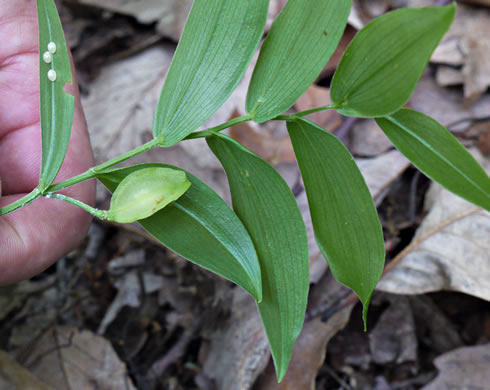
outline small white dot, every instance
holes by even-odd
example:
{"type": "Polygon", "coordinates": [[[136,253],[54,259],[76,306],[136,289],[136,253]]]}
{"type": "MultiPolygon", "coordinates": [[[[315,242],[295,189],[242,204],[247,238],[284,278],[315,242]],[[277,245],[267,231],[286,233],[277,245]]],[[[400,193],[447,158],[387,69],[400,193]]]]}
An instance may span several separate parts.
{"type": "Polygon", "coordinates": [[[43,53],[43,61],[48,64],[50,64],[52,61],[52,57],[51,52],[50,54],[47,50],[47,52],[43,53]]]}
{"type": "Polygon", "coordinates": [[[48,79],[53,82],[56,81],[57,77],[56,71],[55,71],[51,69],[50,71],[49,69],[47,76],[48,74],[48,79]]]}
{"type": "Polygon", "coordinates": [[[57,47],[55,43],[54,42],[50,42],[48,45],[48,49],[49,53],[54,54],[56,53],[57,47]]]}

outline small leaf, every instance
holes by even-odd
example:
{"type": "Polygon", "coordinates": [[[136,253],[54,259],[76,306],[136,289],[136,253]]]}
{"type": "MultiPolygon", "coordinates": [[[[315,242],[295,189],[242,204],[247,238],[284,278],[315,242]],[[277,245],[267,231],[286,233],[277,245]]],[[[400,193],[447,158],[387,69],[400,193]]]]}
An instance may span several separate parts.
{"type": "Polygon", "coordinates": [[[402,9],[390,12],[374,20],[361,30],[347,48],[332,81],[331,94],[332,101],[339,106],[338,111],[343,115],[358,117],[370,117],[383,116],[393,113],[406,103],[414,90],[433,52],[453,21],[456,8],[455,4],[449,6],[417,9],[402,9]]]}
{"type": "Polygon", "coordinates": [[[406,109],[402,109],[395,114],[375,120],[395,146],[419,169],[429,177],[457,195],[485,209],[490,211],[490,179],[484,170],[473,157],[444,126],[430,117],[417,111],[406,109]]]}
{"type": "MultiPolygon", "coordinates": [[[[142,226],[165,246],[194,263],[238,284],[251,294],[259,302],[262,298],[262,287],[260,267],[252,241],[244,226],[228,205],[210,188],[204,183],[193,175],[185,173],[191,185],[187,192],[178,199],[150,217],[139,221],[142,226]]],[[[148,168],[168,168],[179,170],[179,168],[162,164],[143,164],[124,168],[107,170],[97,174],[97,178],[113,193],[120,183],[131,173],[148,168]]]]}
{"type": "Polygon", "coordinates": [[[374,289],[381,276],[384,267],[385,251],[383,234],[376,209],[368,188],[352,156],[343,144],[333,135],[304,119],[288,122],[288,130],[302,175],[308,199],[316,240],[336,279],[356,292],[364,306],[364,321],[366,321],[367,307],[374,289]]]}
{"type": "Polygon", "coordinates": [[[219,109],[237,86],[253,56],[262,36],[268,10],[269,0],[242,1],[238,0],[195,0],[176,52],[158,103],[153,128],[154,137],[162,139],[162,146],[172,146],[197,129],[219,109]]]}
{"type": "Polygon", "coordinates": [[[130,174],[124,178],[115,191],[111,200],[111,205],[107,215],[109,220],[121,223],[129,223],[146,218],[152,215],[180,197],[187,191],[191,184],[187,179],[184,171],[160,167],[153,167],[139,170],[130,174]]]}
{"type": "Polygon", "coordinates": [[[209,146],[224,166],[230,186],[234,210],[242,221],[249,232],[255,245],[262,271],[263,299],[258,307],[268,338],[279,382],[284,377],[292,354],[294,344],[301,330],[304,321],[309,285],[308,245],[306,229],[295,199],[288,186],[276,171],[263,160],[230,138],[218,134],[207,139],[209,146]]]}
{"type": "Polygon", "coordinates": [[[69,56],[61,23],[54,0],[37,0],[39,28],[40,62],[40,102],[42,137],[42,159],[39,189],[43,191],[54,181],[64,160],[68,146],[71,133],[75,101],[74,97],[64,91],[65,83],[72,83],[72,76],[69,56]],[[56,52],[50,55],[50,64],[45,61],[45,55],[51,42],[56,45],[56,52]],[[55,75],[57,80],[51,81],[47,76],[51,70],[50,76],[55,75]]]}
{"type": "Polygon", "coordinates": [[[254,71],[247,96],[246,109],[254,118],[258,122],[264,122],[288,110],[316,79],[334,52],[344,31],[352,4],[352,0],[309,0],[307,6],[303,0],[289,0],[282,12],[274,22],[262,47],[258,61],[254,71]]]}

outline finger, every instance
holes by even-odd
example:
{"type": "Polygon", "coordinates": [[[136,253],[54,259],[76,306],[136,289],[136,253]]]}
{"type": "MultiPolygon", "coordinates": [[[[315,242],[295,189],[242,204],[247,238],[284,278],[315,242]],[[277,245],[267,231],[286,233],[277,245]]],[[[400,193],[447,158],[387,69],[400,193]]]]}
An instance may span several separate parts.
{"type": "MultiPolygon", "coordinates": [[[[0,176],[3,182],[3,191],[5,195],[29,192],[38,185],[39,179],[42,153],[40,124],[37,124],[11,131],[0,140],[0,176]]],[[[72,133],[66,157],[56,181],[58,182],[80,174],[93,166],[93,157],[82,109],[77,92],[76,99],[72,133]]]]}
{"type": "MultiPolygon", "coordinates": [[[[30,278],[48,267],[56,260],[60,258],[80,243],[84,238],[90,223],[90,217],[83,210],[61,201],[52,199],[39,199],[32,204],[6,216],[0,217],[0,285],[6,285],[30,278]]],[[[70,196],[87,199],[92,197],[92,186],[84,184],[70,188],[66,193],[70,196]]],[[[8,196],[0,199],[0,208],[15,200],[16,196],[8,196]]]]}

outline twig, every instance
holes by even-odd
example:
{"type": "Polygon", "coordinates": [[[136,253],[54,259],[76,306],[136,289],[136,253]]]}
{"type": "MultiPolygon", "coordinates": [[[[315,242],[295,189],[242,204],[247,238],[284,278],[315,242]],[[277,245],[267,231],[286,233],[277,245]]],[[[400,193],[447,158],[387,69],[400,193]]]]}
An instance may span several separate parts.
{"type": "Polygon", "coordinates": [[[171,365],[181,358],[184,355],[189,344],[195,336],[195,333],[199,327],[201,323],[201,316],[197,316],[185,330],[182,335],[178,341],[169,351],[164,357],[158,360],[153,364],[148,373],[147,376],[149,379],[153,379],[161,377],[169,367],[171,365]]]}
{"type": "Polygon", "coordinates": [[[353,390],[353,388],[346,382],[330,367],[326,364],[324,364],[322,368],[323,369],[336,381],[344,388],[347,390],[353,390]]]}
{"type": "Polygon", "coordinates": [[[462,218],[466,217],[480,210],[480,208],[476,207],[470,209],[447,220],[443,223],[430,230],[426,233],[417,239],[412,242],[406,247],[385,267],[382,276],[383,278],[388,271],[389,271],[410,251],[416,246],[438,232],[443,228],[448,226],[462,218]]]}

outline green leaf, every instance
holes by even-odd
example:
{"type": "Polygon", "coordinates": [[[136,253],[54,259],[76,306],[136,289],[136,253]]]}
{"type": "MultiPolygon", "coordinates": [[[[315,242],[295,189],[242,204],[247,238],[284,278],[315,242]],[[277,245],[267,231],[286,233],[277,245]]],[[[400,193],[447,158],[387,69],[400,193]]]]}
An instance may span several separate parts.
{"type": "Polygon", "coordinates": [[[279,381],[284,377],[292,354],[294,344],[301,330],[305,314],[309,284],[308,247],[306,229],[295,199],[288,186],[276,171],[263,160],[233,140],[220,134],[207,138],[209,146],[224,166],[230,186],[234,210],[245,225],[251,236],[258,254],[262,272],[263,299],[258,307],[268,338],[279,381]]]}
{"type": "Polygon", "coordinates": [[[40,62],[40,102],[42,137],[42,160],[39,189],[43,191],[54,181],[65,158],[71,133],[75,101],[74,97],[64,91],[65,83],[72,83],[72,76],[69,57],[62,27],[55,4],[53,0],[37,0],[39,28],[40,62]],[[56,53],[52,54],[52,61],[48,64],[43,59],[43,54],[47,51],[49,42],[54,42],[56,46],[56,53]],[[56,74],[56,81],[50,81],[47,76],[49,70],[54,70],[56,74]]]}
{"type": "Polygon", "coordinates": [[[370,117],[383,116],[393,113],[406,103],[414,90],[434,50],[454,19],[456,4],[450,6],[415,9],[402,9],[390,12],[377,18],[362,29],[347,48],[332,81],[331,92],[331,99],[339,107],[338,111],[344,115],[358,117],[370,117]]]}
{"type": "Polygon", "coordinates": [[[195,0],[164,85],[156,111],[153,128],[154,137],[162,140],[162,146],[172,146],[194,131],[213,115],[229,97],[238,84],[259,44],[264,28],[270,0],[239,1],[227,0],[195,0]]]}
{"type": "Polygon", "coordinates": [[[343,144],[333,135],[304,119],[298,119],[287,124],[295,153],[302,175],[308,199],[316,240],[336,279],[356,292],[364,306],[364,321],[366,321],[367,308],[375,287],[381,276],[384,267],[385,251],[383,234],[376,209],[368,188],[352,156],[343,144]]]}
{"type": "Polygon", "coordinates": [[[417,111],[406,109],[402,109],[396,113],[385,118],[377,118],[377,123],[396,147],[419,169],[429,177],[457,195],[485,209],[490,211],[490,179],[484,170],[473,157],[444,126],[430,117],[417,111]]]}
{"type": "MultiPolygon", "coordinates": [[[[250,237],[242,223],[228,205],[209,187],[193,175],[185,173],[191,185],[187,192],[178,199],[150,217],[138,222],[151,234],[170,249],[194,263],[238,284],[251,294],[259,302],[262,298],[262,287],[260,267],[252,241],[250,237]]],[[[130,174],[136,171],[148,168],[161,167],[179,170],[179,168],[162,164],[143,164],[124,168],[107,170],[97,174],[97,178],[113,193],[121,181],[130,174]]]]}
{"type": "Polygon", "coordinates": [[[256,122],[264,122],[288,110],[316,79],[335,50],[344,31],[352,4],[352,0],[309,0],[306,6],[304,0],[289,0],[282,12],[274,22],[262,47],[260,54],[249,88],[246,104],[246,108],[256,122]]]}

